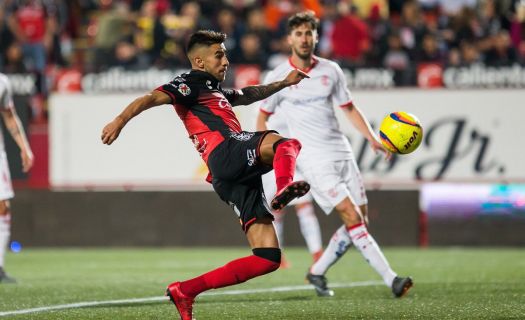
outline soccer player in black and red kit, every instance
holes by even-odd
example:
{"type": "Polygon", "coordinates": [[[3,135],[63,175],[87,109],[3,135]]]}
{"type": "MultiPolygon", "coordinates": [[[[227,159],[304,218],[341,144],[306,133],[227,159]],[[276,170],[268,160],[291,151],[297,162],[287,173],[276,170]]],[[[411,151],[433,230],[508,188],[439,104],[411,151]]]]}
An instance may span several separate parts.
{"type": "Polygon", "coordinates": [[[184,124],[193,143],[208,167],[210,173],[207,179],[223,201],[230,205],[239,217],[253,254],[230,262],[221,267],[190,280],[169,284],[167,294],[174,303],[183,320],[191,319],[194,299],[199,293],[211,289],[234,285],[276,270],[280,266],[281,252],[272,222],[273,217],[266,201],[260,176],[274,168],[278,192],[270,204],[274,210],[282,209],[288,202],[307,193],[310,185],[303,181],[292,182],[295,164],[301,145],[296,139],[284,139],[274,131],[252,132],[243,131],[232,109],[233,106],[250,104],[263,99],[287,87],[298,83],[308,76],[299,70],[293,70],[282,80],[265,85],[251,86],[238,90],[221,89],[220,83],[224,80],[229,64],[224,46],[225,34],[202,29],[191,36],[187,46],[187,54],[193,69],[176,77],[170,82],[137,99],[128,105],[121,114],[103,128],[102,142],[109,145],[117,139],[122,129],[130,119],[149,108],[165,104],[172,104],[184,124]]]}

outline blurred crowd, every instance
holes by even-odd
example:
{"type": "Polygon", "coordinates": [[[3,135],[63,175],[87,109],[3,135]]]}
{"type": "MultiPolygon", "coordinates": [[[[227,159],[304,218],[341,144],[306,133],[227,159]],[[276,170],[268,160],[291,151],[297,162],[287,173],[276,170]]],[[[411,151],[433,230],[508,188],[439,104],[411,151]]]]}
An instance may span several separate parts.
{"type": "Polygon", "coordinates": [[[387,68],[394,70],[407,70],[420,63],[435,63],[445,66],[462,66],[478,63],[494,66],[510,65],[525,61],[525,0],[276,0],[198,0],[192,1],[161,0],[0,0],[0,72],[12,73],[29,72],[42,73],[48,67],[75,68],[83,73],[103,71],[116,66],[131,70],[138,70],[151,67],[164,68],[189,67],[184,52],[184,43],[193,31],[203,28],[224,31],[229,37],[226,43],[231,64],[254,64],[266,69],[273,67],[287,57],[289,50],[286,40],[286,20],[289,15],[302,10],[313,10],[321,20],[319,45],[316,52],[320,56],[335,59],[343,66],[351,68],[358,67],[387,68]]]}

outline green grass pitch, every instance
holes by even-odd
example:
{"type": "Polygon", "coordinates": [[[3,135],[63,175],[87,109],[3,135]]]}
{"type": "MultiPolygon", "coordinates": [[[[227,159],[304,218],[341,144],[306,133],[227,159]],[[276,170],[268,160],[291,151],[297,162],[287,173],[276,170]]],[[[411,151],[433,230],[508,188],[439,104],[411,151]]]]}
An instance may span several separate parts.
{"type": "MultiPolygon", "coordinates": [[[[495,248],[488,249],[448,248],[419,249],[415,248],[385,248],[384,252],[393,268],[401,275],[412,275],[416,284],[405,298],[393,299],[390,289],[382,284],[379,277],[355,250],[351,249],[327,274],[330,283],[347,284],[369,282],[362,286],[335,288],[334,298],[318,298],[312,289],[300,289],[305,285],[304,276],[310,262],[310,257],[304,248],[286,248],[285,253],[292,266],[237,286],[213,291],[217,293],[235,290],[265,289],[269,291],[236,295],[217,294],[199,297],[194,308],[195,319],[395,319],[525,319],[525,251],[521,249],[495,248]],[[268,292],[274,287],[291,287],[297,289],[284,292],[268,292]]],[[[176,310],[169,302],[155,301],[106,305],[1,316],[10,311],[84,302],[156,297],[162,296],[168,283],[193,277],[225,263],[232,259],[250,254],[249,249],[233,248],[202,248],[126,249],[25,249],[20,253],[7,255],[7,270],[20,281],[16,285],[0,284],[0,319],[178,319],[176,310]]]]}

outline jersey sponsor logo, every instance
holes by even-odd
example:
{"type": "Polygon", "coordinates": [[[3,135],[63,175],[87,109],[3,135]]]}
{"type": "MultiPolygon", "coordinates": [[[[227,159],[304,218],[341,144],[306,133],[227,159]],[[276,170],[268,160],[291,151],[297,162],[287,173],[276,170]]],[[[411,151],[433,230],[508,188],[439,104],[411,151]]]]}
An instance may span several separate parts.
{"type": "Polygon", "coordinates": [[[191,90],[187,84],[183,83],[181,83],[178,87],[178,91],[184,96],[186,96],[190,94],[191,92],[191,90]]]}
{"type": "Polygon", "coordinates": [[[255,165],[256,159],[256,150],[254,149],[248,149],[247,151],[247,155],[248,165],[251,166],[255,165]]]}
{"type": "Polygon", "coordinates": [[[247,141],[251,139],[254,135],[254,133],[250,132],[244,132],[236,133],[232,132],[230,136],[231,137],[239,141],[247,141]]]}
{"type": "Polygon", "coordinates": [[[218,92],[213,92],[212,95],[218,98],[219,98],[218,105],[220,108],[225,109],[230,109],[232,108],[230,104],[223,94],[218,92]]]}

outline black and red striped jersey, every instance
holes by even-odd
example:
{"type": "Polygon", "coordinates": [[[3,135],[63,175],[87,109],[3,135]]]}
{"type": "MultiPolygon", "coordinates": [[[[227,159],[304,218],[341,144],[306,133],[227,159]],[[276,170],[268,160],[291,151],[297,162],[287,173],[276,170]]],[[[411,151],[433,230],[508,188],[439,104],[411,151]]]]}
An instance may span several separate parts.
{"type": "Polygon", "coordinates": [[[232,109],[233,101],[241,94],[240,91],[229,89],[222,89],[219,82],[210,74],[206,72],[197,70],[191,70],[190,72],[182,74],[176,77],[170,82],[161,86],[156,89],[167,94],[171,97],[173,105],[177,113],[184,124],[191,140],[204,161],[207,163],[208,157],[215,147],[235,133],[240,133],[242,130],[239,122],[232,109]]]}

